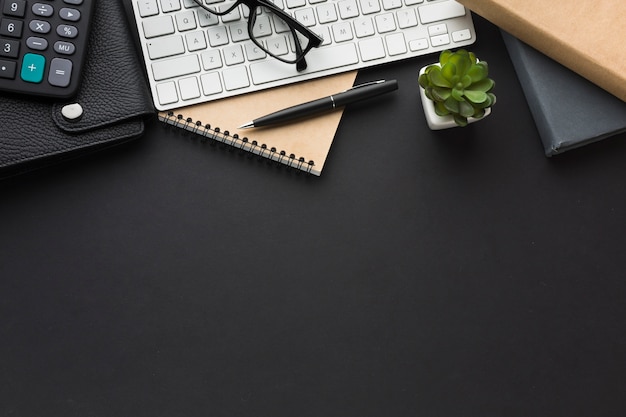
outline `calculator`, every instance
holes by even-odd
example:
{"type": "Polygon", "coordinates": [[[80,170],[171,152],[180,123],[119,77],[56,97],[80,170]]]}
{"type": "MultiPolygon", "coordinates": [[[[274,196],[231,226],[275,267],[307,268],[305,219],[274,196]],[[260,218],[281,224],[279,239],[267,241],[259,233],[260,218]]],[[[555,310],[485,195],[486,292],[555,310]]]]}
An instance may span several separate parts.
{"type": "Polygon", "coordinates": [[[85,60],[94,0],[0,0],[0,92],[9,92],[41,97],[69,98],[77,94],[80,85],[82,68],[85,60]]]}

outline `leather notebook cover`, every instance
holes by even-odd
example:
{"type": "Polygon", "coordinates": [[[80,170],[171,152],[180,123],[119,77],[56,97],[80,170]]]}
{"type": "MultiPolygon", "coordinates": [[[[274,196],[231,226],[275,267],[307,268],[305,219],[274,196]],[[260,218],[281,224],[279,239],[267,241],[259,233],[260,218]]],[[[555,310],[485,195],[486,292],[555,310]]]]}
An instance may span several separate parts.
{"type": "Polygon", "coordinates": [[[128,23],[123,6],[119,0],[96,1],[81,89],[78,96],[66,102],[52,102],[34,97],[11,95],[0,92],[0,177],[10,176],[61,161],[68,158],[91,152],[138,137],[144,132],[144,118],[154,113],[146,83],[129,30],[128,23]],[[75,121],[68,121],[61,114],[61,108],[70,103],[79,103],[84,111],[82,117],[75,121]]]}
{"type": "Polygon", "coordinates": [[[543,143],[546,155],[551,156],[626,131],[626,103],[511,35],[503,31],[503,37],[543,143]]]}
{"type": "Polygon", "coordinates": [[[623,55],[626,36],[626,26],[623,21],[626,16],[626,0],[585,1],[571,0],[548,1],[544,0],[457,0],[462,4],[514,36],[626,102],[626,60],[623,55]]]}

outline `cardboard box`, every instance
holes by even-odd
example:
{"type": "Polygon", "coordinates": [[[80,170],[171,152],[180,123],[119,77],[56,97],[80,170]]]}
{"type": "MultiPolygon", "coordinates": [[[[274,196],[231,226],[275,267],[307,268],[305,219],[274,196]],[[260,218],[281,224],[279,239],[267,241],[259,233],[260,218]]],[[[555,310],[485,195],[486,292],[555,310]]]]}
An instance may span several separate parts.
{"type": "Polygon", "coordinates": [[[456,0],[476,13],[565,66],[626,102],[626,26],[623,21],[626,16],[626,0],[607,0],[582,2],[578,0],[561,0],[557,2],[542,0],[456,0]]]}

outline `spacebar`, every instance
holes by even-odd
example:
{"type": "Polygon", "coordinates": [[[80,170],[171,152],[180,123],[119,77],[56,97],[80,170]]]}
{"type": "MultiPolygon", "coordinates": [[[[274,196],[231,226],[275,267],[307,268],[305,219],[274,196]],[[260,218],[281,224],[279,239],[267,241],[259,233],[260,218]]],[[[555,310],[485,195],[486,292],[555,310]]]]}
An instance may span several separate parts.
{"type": "Polygon", "coordinates": [[[328,47],[321,47],[317,49],[312,49],[306,56],[306,60],[308,65],[306,70],[298,72],[294,64],[286,64],[274,59],[256,63],[250,64],[250,71],[252,78],[253,84],[261,84],[288,78],[301,76],[307,74],[354,64],[359,63],[357,52],[354,44],[343,44],[338,46],[328,47]]]}

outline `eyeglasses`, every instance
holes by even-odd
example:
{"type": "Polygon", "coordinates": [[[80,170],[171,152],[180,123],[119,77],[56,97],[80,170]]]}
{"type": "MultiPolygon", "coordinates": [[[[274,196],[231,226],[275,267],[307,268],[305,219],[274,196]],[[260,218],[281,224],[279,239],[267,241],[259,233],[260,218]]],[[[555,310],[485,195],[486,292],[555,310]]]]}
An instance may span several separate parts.
{"type": "Polygon", "coordinates": [[[223,21],[230,20],[225,17],[231,14],[235,15],[243,11],[245,18],[247,15],[247,31],[250,40],[265,53],[283,62],[296,65],[298,72],[307,68],[305,56],[312,48],[317,47],[322,43],[323,39],[269,0],[239,0],[224,2],[224,0],[194,0],[195,3],[208,12],[217,16],[223,16],[223,21]],[[241,10],[237,10],[240,5],[244,5],[241,10]]]}

